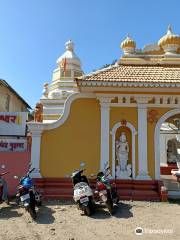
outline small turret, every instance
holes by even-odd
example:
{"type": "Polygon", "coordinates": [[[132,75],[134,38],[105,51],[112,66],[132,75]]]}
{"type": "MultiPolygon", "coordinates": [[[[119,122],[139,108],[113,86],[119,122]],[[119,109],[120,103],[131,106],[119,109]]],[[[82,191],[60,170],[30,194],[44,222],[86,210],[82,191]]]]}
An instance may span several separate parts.
{"type": "Polygon", "coordinates": [[[163,49],[165,53],[165,55],[169,55],[176,54],[178,49],[180,48],[180,37],[179,35],[175,35],[172,31],[172,30],[171,26],[168,26],[168,29],[166,35],[161,38],[158,43],[158,44],[162,49],[163,47],[163,49]]]}
{"type": "Polygon", "coordinates": [[[131,54],[135,53],[136,43],[132,38],[128,35],[125,40],[123,40],[120,46],[122,50],[123,50],[125,55],[131,54]]]}

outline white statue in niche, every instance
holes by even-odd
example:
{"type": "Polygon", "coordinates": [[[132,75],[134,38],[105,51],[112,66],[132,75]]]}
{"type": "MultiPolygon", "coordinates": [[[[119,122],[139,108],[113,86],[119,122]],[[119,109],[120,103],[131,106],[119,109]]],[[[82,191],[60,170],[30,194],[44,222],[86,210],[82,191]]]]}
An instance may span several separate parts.
{"type": "Polygon", "coordinates": [[[131,164],[127,164],[129,156],[129,145],[126,139],[126,136],[124,132],[122,132],[119,138],[119,141],[116,141],[116,160],[118,161],[118,165],[116,167],[116,175],[118,178],[125,179],[130,179],[131,171],[131,164]]]}
{"type": "Polygon", "coordinates": [[[177,140],[175,139],[170,139],[167,144],[167,162],[170,163],[176,163],[178,159],[177,146],[177,140]]]}

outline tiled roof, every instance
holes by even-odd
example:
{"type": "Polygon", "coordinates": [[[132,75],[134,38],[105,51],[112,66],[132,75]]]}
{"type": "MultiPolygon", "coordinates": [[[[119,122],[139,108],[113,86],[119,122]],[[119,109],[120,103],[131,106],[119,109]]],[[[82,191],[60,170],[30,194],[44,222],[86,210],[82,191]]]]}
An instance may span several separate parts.
{"type": "Polygon", "coordinates": [[[92,73],[88,75],[83,76],[77,79],[76,80],[79,86],[81,82],[91,82],[95,81],[106,82],[131,82],[136,83],[134,82],[141,83],[180,83],[180,66],[176,66],[168,65],[169,66],[161,65],[129,65],[122,64],[118,65],[114,65],[113,67],[109,67],[92,73]]]}

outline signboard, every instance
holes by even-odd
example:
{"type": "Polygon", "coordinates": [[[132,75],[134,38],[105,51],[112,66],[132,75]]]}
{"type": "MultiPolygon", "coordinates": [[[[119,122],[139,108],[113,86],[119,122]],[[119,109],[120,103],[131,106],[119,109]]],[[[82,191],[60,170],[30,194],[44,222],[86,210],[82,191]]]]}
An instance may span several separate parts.
{"type": "Polygon", "coordinates": [[[0,135],[7,136],[25,136],[26,130],[26,124],[27,116],[28,118],[27,112],[0,112],[0,135]]]}
{"type": "Polygon", "coordinates": [[[6,138],[0,138],[0,152],[22,152],[26,151],[27,145],[27,141],[26,139],[6,138]]]}

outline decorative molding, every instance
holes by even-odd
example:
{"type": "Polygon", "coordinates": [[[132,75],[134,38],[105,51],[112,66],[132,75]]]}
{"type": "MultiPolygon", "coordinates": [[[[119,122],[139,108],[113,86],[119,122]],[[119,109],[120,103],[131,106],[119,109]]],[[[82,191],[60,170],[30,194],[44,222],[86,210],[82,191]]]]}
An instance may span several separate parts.
{"type": "Polygon", "coordinates": [[[126,119],[122,119],[121,122],[122,127],[123,126],[127,126],[127,120],[126,119]]]}
{"type": "Polygon", "coordinates": [[[137,107],[142,108],[146,105],[143,104],[147,104],[147,107],[151,107],[153,108],[157,107],[168,108],[173,108],[178,106],[179,103],[180,105],[180,95],[164,95],[160,94],[156,95],[152,94],[118,94],[120,93],[109,94],[107,93],[103,94],[97,93],[99,94],[96,94],[97,99],[99,99],[101,103],[101,104],[105,104],[110,107],[137,107]],[[113,102],[114,99],[116,99],[117,100],[113,102]]]}
{"type": "MultiPolygon", "coordinates": [[[[90,87],[82,87],[81,85],[81,91],[85,93],[86,92],[96,92],[100,91],[107,92],[121,92],[123,93],[124,91],[135,92],[135,93],[139,92],[139,93],[143,92],[148,92],[152,94],[157,93],[162,93],[167,92],[172,93],[177,92],[177,88],[159,88],[153,88],[153,85],[152,88],[147,88],[143,87],[139,88],[130,87],[130,85],[127,89],[127,87],[118,87],[114,88],[113,86],[107,87],[108,86],[102,87],[104,86],[98,87],[93,87],[93,89],[90,87]]],[[[179,82],[179,86],[180,88],[180,84],[179,82]]]]}
{"type": "Polygon", "coordinates": [[[35,131],[41,129],[41,131],[54,129],[59,127],[60,126],[64,124],[64,123],[67,119],[69,115],[70,111],[71,105],[75,100],[85,98],[96,98],[95,94],[91,93],[75,93],[71,95],[70,95],[65,102],[65,105],[64,110],[62,115],[57,121],[50,123],[39,123],[31,122],[27,123],[28,127],[30,131],[35,131]]]}
{"type": "Polygon", "coordinates": [[[160,145],[160,130],[162,123],[164,123],[166,119],[167,119],[172,116],[176,114],[179,114],[180,112],[180,108],[176,109],[174,109],[167,112],[162,116],[161,117],[158,121],[155,128],[154,141],[155,160],[155,179],[160,179],[160,150],[161,152],[160,145]]]}
{"type": "Polygon", "coordinates": [[[112,175],[115,179],[115,159],[116,161],[115,156],[115,136],[117,129],[123,126],[125,126],[131,130],[132,136],[132,178],[135,179],[135,136],[137,133],[137,132],[134,126],[130,123],[123,119],[122,121],[121,119],[121,122],[116,123],[113,127],[110,133],[111,133],[112,137],[112,175]]]}
{"type": "MultiPolygon", "coordinates": [[[[145,105],[149,108],[175,108],[179,105],[177,104],[147,104],[145,105]]],[[[138,105],[135,103],[111,103],[107,106],[112,107],[122,107],[122,108],[126,107],[130,108],[130,107],[132,108],[136,108],[138,105]]]]}
{"type": "Polygon", "coordinates": [[[156,123],[158,120],[158,112],[157,111],[153,109],[149,109],[148,111],[148,115],[147,118],[148,122],[152,124],[152,123],[156,123]]]}
{"type": "Polygon", "coordinates": [[[90,80],[84,81],[86,80],[79,80],[78,78],[78,86],[85,87],[101,87],[99,86],[106,87],[112,86],[115,87],[147,87],[147,88],[151,87],[161,88],[163,87],[168,88],[170,87],[175,88],[180,87],[180,83],[169,83],[161,82],[157,83],[153,82],[121,82],[113,80],[105,81],[100,81],[90,80]]]}

